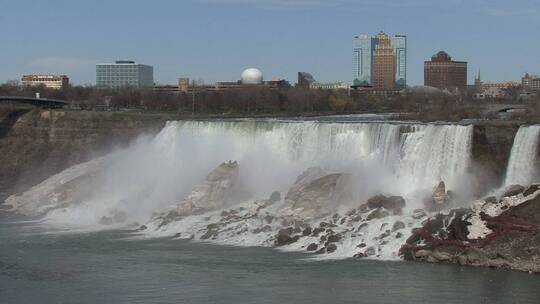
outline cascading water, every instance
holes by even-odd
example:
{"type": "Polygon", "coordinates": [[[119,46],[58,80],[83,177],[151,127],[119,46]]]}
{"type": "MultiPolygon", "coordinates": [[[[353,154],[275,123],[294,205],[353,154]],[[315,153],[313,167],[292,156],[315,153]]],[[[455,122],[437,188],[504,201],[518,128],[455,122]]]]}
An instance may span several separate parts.
{"type": "Polygon", "coordinates": [[[536,176],[534,175],[538,174],[538,166],[537,168],[540,130],[540,126],[536,125],[534,126],[524,126],[519,129],[515,137],[511,152],[510,158],[508,164],[505,181],[505,186],[516,184],[527,185],[535,181],[536,176]]]}
{"type": "MultiPolygon", "coordinates": [[[[466,184],[465,177],[469,162],[473,127],[456,125],[432,125],[385,123],[332,123],[306,122],[248,121],[201,121],[169,122],[155,138],[143,138],[126,150],[118,151],[105,158],[102,162],[103,169],[93,174],[95,182],[87,185],[83,195],[76,196],[78,189],[70,189],[55,197],[70,197],[75,203],[70,205],[64,201],[55,201],[59,207],[47,214],[47,222],[58,225],[91,226],[109,222],[111,218],[127,219],[125,223],[143,223],[149,220],[153,214],[177,203],[189,194],[194,185],[203,181],[206,175],[222,162],[230,160],[239,161],[242,190],[250,195],[250,200],[267,198],[274,191],[285,193],[303,171],[309,167],[318,166],[329,172],[351,173],[354,184],[354,199],[350,205],[355,207],[372,195],[383,193],[405,196],[409,209],[421,208],[423,203],[413,195],[419,191],[430,192],[440,180],[445,180],[449,189],[456,190],[461,184],[466,184]]],[[[24,196],[10,199],[19,205],[24,204],[24,196]]],[[[33,193],[42,191],[39,185],[32,189],[33,193]]],[[[40,200],[50,200],[51,195],[46,194],[40,200]]],[[[63,180],[61,172],[54,180],[63,180]]],[[[49,182],[46,189],[52,188],[49,182]]]]}

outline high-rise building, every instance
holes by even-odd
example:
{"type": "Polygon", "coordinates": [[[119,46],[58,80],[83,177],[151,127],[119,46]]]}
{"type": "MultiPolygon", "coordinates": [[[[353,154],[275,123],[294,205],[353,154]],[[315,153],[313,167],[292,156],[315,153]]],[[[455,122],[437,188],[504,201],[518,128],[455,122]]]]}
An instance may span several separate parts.
{"type": "Polygon", "coordinates": [[[531,75],[527,73],[522,78],[522,87],[526,90],[540,90],[540,77],[535,75],[531,75]]]}
{"type": "Polygon", "coordinates": [[[381,33],[377,36],[378,42],[373,53],[373,88],[376,90],[394,90],[396,87],[396,62],[397,62],[394,50],[392,46],[391,39],[388,35],[381,33]]]}
{"type": "Polygon", "coordinates": [[[445,51],[441,51],[432,56],[431,61],[424,61],[424,85],[453,91],[456,90],[464,91],[467,87],[467,62],[459,61],[452,61],[452,59],[445,51]]]}
{"type": "Polygon", "coordinates": [[[117,61],[114,63],[96,64],[96,84],[98,88],[111,88],[113,89],[129,87],[137,88],[150,87],[154,87],[153,72],[153,67],[148,65],[137,64],[133,61],[117,61]]]}
{"type": "Polygon", "coordinates": [[[47,88],[56,89],[63,89],[69,85],[69,78],[65,75],[24,75],[21,80],[22,85],[28,87],[43,86],[47,88]]]}
{"type": "Polygon", "coordinates": [[[396,35],[392,37],[388,36],[384,32],[380,32],[377,36],[371,37],[365,34],[354,37],[353,58],[353,85],[358,86],[374,86],[374,75],[383,73],[375,70],[375,53],[380,43],[382,37],[385,46],[379,49],[379,54],[381,57],[384,52],[384,58],[389,59],[390,55],[389,52],[391,47],[393,52],[394,62],[394,78],[395,84],[392,89],[402,89],[406,87],[407,83],[407,37],[404,35],[396,35]]]}
{"type": "Polygon", "coordinates": [[[299,87],[308,88],[312,85],[311,84],[315,82],[315,80],[311,73],[304,72],[298,72],[298,79],[297,86],[299,87]]]}

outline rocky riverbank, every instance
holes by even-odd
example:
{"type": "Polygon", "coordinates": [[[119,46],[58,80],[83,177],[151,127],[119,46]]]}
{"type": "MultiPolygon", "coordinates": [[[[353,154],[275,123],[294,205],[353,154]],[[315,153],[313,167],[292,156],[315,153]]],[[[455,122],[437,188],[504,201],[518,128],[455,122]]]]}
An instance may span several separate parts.
{"type": "Polygon", "coordinates": [[[434,263],[453,263],[470,266],[479,266],[509,269],[530,272],[540,272],[540,185],[532,185],[526,189],[521,186],[511,186],[500,198],[492,197],[474,202],[472,208],[455,209],[440,213],[423,222],[422,227],[413,230],[412,236],[408,238],[406,244],[401,248],[400,253],[406,260],[434,263]]]}

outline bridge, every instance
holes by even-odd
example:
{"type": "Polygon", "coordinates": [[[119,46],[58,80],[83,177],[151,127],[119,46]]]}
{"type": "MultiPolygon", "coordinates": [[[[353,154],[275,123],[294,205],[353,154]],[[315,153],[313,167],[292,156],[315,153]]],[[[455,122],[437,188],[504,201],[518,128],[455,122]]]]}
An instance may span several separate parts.
{"type": "Polygon", "coordinates": [[[62,108],[68,104],[67,102],[60,100],[44,98],[18,97],[20,96],[0,96],[0,103],[4,103],[11,104],[15,103],[24,104],[28,104],[33,106],[42,108],[55,109],[62,108]]]}

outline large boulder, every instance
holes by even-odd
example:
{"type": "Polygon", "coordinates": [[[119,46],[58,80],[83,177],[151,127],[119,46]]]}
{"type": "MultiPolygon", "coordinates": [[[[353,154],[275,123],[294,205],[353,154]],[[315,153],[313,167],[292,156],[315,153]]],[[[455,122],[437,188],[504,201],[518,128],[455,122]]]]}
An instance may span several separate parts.
{"type": "Polygon", "coordinates": [[[519,185],[511,185],[507,187],[502,197],[510,197],[515,196],[524,192],[525,190],[525,188],[523,186],[519,185]]]}
{"type": "Polygon", "coordinates": [[[203,182],[195,186],[190,194],[184,200],[177,204],[170,210],[166,213],[165,218],[171,220],[174,218],[207,212],[224,208],[238,180],[239,172],[239,166],[237,162],[229,161],[222,164],[212,171],[203,182]]]}
{"type": "Polygon", "coordinates": [[[447,202],[448,198],[448,196],[446,192],[446,187],[444,181],[441,181],[435,188],[432,196],[434,204],[438,206],[442,206],[447,202]]]}
{"type": "Polygon", "coordinates": [[[379,208],[383,208],[391,212],[395,215],[402,215],[402,210],[406,205],[405,201],[402,197],[398,196],[393,196],[387,197],[383,195],[377,195],[367,200],[366,204],[369,210],[377,209],[379,208]]]}
{"type": "Polygon", "coordinates": [[[286,197],[286,202],[288,207],[293,213],[293,215],[302,218],[311,218],[330,213],[341,203],[352,199],[352,194],[351,175],[340,173],[326,175],[314,179],[313,177],[319,175],[321,171],[309,169],[316,174],[303,174],[303,178],[299,178],[295,184],[289,191],[286,197]],[[309,183],[305,179],[313,179],[309,183]]]}
{"type": "Polygon", "coordinates": [[[313,167],[306,170],[299,176],[297,178],[295,182],[291,187],[287,193],[285,197],[285,201],[292,202],[297,201],[304,191],[304,188],[308,186],[313,181],[327,175],[327,172],[323,170],[319,167],[313,167]]]}

